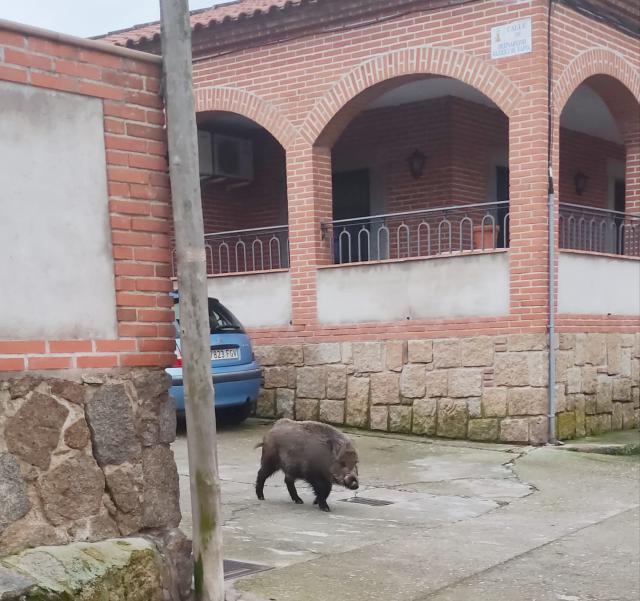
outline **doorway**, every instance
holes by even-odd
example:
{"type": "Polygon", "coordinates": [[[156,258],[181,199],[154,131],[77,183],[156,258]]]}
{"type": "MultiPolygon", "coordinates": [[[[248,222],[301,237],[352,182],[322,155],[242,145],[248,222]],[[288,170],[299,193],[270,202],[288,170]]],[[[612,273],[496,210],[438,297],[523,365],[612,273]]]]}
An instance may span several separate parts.
{"type": "Polygon", "coordinates": [[[355,219],[355,221],[342,224],[334,225],[333,236],[333,246],[334,264],[363,261],[369,260],[370,240],[371,230],[370,221],[365,218],[370,217],[370,174],[369,169],[357,169],[333,174],[333,217],[334,221],[355,219]],[[363,228],[367,231],[369,235],[361,235],[363,228]]]}

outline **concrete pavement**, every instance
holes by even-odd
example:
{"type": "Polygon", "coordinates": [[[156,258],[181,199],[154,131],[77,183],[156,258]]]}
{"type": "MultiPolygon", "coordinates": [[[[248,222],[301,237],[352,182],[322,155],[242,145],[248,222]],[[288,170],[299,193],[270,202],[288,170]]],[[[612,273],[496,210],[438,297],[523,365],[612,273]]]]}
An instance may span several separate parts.
{"type": "MultiPolygon", "coordinates": [[[[333,512],[326,515],[311,504],[314,495],[302,485],[298,486],[305,505],[292,504],[280,473],[267,482],[264,503],[257,500],[252,489],[261,451],[252,449],[268,426],[252,419],[241,427],[221,429],[219,453],[225,524],[225,557],[273,568],[229,583],[229,599],[304,601],[636,601],[640,593],[640,542],[638,510],[640,503],[639,458],[561,452],[552,448],[515,447],[356,432],[350,432],[360,454],[361,497],[387,501],[390,505],[376,506],[342,502],[354,493],[336,488],[328,500],[333,512]]],[[[184,530],[190,534],[189,487],[185,437],[180,437],[174,446],[181,479],[184,530]]]]}

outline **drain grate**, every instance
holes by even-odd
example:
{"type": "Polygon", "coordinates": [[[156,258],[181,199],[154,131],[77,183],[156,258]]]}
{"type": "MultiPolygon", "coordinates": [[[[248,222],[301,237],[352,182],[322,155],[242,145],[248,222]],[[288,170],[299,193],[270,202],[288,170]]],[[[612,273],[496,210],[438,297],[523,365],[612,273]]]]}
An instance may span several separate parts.
{"type": "Polygon", "coordinates": [[[224,579],[228,580],[250,575],[255,573],[272,569],[271,567],[259,564],[255,564],[226,559],[223,561],[224,573],[224,579]]]}
{"type": "Polygon", "coordinates": [[[360,504],[372,506],[376,507],[381,506],[387,506],[393,504],[393,502],[384,500],[367,498],[365,497],[350,497],[352,498],[342,499],[340,500],[344,502],[360,504]]]}

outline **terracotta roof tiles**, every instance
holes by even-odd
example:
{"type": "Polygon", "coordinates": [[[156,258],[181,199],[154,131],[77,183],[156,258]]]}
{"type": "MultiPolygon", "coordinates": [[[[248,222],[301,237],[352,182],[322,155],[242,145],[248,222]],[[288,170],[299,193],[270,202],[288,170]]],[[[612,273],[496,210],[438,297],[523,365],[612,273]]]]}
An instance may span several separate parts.
{"type": "MultiPolygon", "coordinates": [[[[191,16],[192,29],[196,29],[230,21],[237,21],[244,18],[249,18],[302,4],[305,0],[238,0],[216,5],[209,8],[192,11],[191,16]]],[[[130,28],[112,32],[97,37],[103,41],[122,46],[129,46],[144,42],[151,41],[160,36],[160,22],[154,22],[134,26],[130,28]]]]}

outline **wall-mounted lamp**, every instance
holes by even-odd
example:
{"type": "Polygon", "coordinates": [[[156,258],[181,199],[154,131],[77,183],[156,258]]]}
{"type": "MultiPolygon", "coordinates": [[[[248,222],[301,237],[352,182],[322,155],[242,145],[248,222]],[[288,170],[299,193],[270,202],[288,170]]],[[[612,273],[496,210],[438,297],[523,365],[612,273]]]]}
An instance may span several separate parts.
{"type": "Polygon", "coordinates": [[[589,177],[581,171],[575,173],[574,177],[575,191],[578,196],[582,195],[586,188],[589,177]]]}
{"type": "Polygon", "coordinates": [[[420,151],[416,149],[407,160],[408,161],[409,169],[411,174],[414,178],[418,178],[422,176],[424,171],[425,166],[427,157],[420,151]]]}

